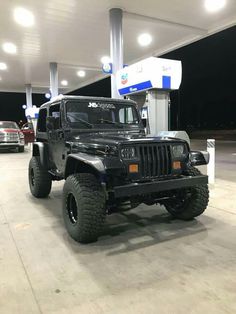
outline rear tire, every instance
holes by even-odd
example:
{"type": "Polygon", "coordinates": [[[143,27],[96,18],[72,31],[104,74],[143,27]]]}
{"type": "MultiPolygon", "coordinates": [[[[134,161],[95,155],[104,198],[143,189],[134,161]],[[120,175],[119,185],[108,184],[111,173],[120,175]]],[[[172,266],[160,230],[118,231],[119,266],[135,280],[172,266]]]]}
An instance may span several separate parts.
{"type": "Polygon", "coordinates": [[[74,174],[69,176],[66,180],[63,190],[63,216],[66,228],[71,237],[75,240],[81,243],[88,243],[96,241],[104,223],[106,214],[105,207],[105,195],[100,184],[94,175],[83,173],[81,174],[74,174]]]}
{"type": "MultiPolygon", "coordinates": [[[[176,198],[171,199],[165,202],[164,204],[167,210],[173,217],[184,220],[190,220],[200,215],[204,212],[208,205],[209,198],[209,194],[208,185],[204,184],[205,185],[198,185],[194,187],[187,189],[179,190],[177,193],[176,198]]],[[[201,172],[197,169],[191,166],[185,173],[184,175],[193,176],[201,175],[201,172]]]]}
{"type": "Polygon", "coordinates": [[[38,156],[36,156],[31,158],[29,165],[28,172],[29,184],[32,195],[36,197],[37,198],[44,198],[48,196],[51,190],[51,187],[52,181],[48,172],[43,168],[41,164],[38,156]]]}

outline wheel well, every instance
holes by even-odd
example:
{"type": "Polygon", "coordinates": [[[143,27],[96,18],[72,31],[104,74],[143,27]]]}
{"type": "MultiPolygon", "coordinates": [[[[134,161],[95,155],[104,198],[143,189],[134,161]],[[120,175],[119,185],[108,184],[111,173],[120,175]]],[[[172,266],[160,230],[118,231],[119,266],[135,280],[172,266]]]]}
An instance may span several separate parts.
{"type": "Polygon", "coordinates": [[[33,156],[40,156],[39,147],[37,145],[33,145],[33,156]]]}
{"type": "Polygon", "coordinates": [[[65,179],[70,175],[76,173],[90,173],[94,175],[99,179],[100,177],[100,173],[95,168],[90,165],[85,163],[85,162],[78,160],[77,160],[74,158],[69,158],[67,161],[66,165],[65,174],[65,179]]]}
{"type": "Polygon", "coordinates": [[[34,143],[33,148],[32,156],[41,158],[40,159],[40,162],[43,168],[44,167],[46,169],[50,169],[49,158],[48,147],[44,145],[39,145],[35,144],[34,143]]]}

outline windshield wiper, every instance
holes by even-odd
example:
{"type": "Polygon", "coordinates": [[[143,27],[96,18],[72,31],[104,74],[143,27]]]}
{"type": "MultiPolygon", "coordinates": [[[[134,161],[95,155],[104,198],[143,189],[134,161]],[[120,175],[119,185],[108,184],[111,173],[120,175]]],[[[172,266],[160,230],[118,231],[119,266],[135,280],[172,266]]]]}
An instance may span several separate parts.
{"type": "Polygon", "coordinates": [[[92,128],[93,128],[93,124],[92,124],[87,121],[77,117],[73,117],[74,120],[76,120],[76,122],[80,122],[92,128]]]}
{"type": "Polygon", "coordinates": [[[122,128],[122,127],[121,123],[110,120],[104,119],[102,118],[97,121],[100,121],[101,123],[105,123],[104,122],[109,124],[113,124],[118,126],[122,128]]]}

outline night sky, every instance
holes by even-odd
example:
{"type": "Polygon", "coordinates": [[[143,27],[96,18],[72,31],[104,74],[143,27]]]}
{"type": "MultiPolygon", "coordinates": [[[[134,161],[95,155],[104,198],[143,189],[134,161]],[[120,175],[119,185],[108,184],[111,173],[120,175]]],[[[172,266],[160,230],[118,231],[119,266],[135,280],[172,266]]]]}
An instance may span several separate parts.
{"type": "MultiPolygon", "coordinates": [[[[22,105],[26,104],[26,95],[23,93],[7,93],[3,92],[1,93],[0,94],[0,120],[10,120],[15,121],[17,122],[21,120],[26,121],[24,108],[23,110],[22,105]]],[[[32,98],[33,105],[39,106],[45,102],[47,101],[47,100],[44,95],[45,94],[34,94],[33,93],[32,98]]]]}
{"type": "Polygon", "coordinates": [[[176,127],[178,112],[180,113],[180,128],[185,129],[189,126],[199,129],[228,129],[236,128],[236,26],[214,35],[165,55],[163,57],[182,61],[183,69],[183,78],[180,90],[171,93],[172,107],[172,128],[176,127]]]}
{"type": "MultiPolygon", "coordinates": [[[[226,30],[162,56],[163,57],[182,61],[183,69],[183,78],[180,90],[171,93],[171,119],[172,129],[229,129],[236,128],[236,26],[226,30]]],[[[0,93],[0,120],[12,120],[17,121],[25,119],[22,105],[26,103],[25,94],[15,93],[0,93]]],[[[69,94],[91,96],[99,96],[110,97],[110,77],[75,91],[69,94]]],[[[45,95],[33,94],[33,104],[38,106],[47,101],[45,95]]]]}

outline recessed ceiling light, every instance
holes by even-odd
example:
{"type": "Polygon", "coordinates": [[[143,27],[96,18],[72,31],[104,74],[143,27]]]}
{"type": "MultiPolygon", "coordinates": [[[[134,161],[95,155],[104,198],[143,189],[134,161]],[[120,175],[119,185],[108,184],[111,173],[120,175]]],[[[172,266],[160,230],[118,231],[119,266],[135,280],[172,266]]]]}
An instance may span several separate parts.
{"type": "Polygon", "coordinates": [[[207,11],[212,12],[216,12],[223,8],[226,4],[226,0],[205,0],[205,7],[207,11]]]}
{"type": "Polygon", "coordinates": [[[138,43],[142,46],[148,46],[152,41],[152,37],[151,35],[147,33],[144,33],[138,36],[138,43]]]}
{"type": "Polygon", "coordinates": [[[85,71],[81,70],[77,72],[77,75],[80,77],[85,77],[85,73],[86,75],[85,71]]]}
{"type": "Polygon", "coordinates": [[[68,81],[66,80],[62,80],[61,83],[62,86],[68,86],[68,81]]]}
{"type": "Polygon", "coordinates": [[[103,64],[107,64],[111,62],[111,60],[109,56],[103,56],[101,59],[101,63],[103,64]]]}
{"type": "Polygon", "coordinates": [[[0,70],[6,70],[7,68],[7,67],[6,63],[2,62],[0,62],[0,70]]]}
{"type": "Polygon", "coordinates": [[[11,54],[16,54],[17,50],[17,49],[16,45],[10,42],[7,42],[3,44],[2,47],[4,51],[5,52],[11,54]]]}
{"type": "Polygon", "coordinates": [[[14,20],[19,24],[22,26],[27,27],[33,26],[35,22],[35,20],[34,16],[32,12],[24,8],[20,7],[14,10],[14,20]]]}

